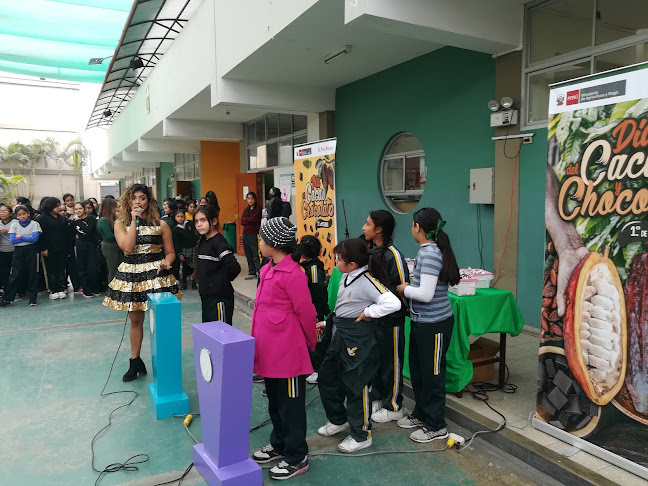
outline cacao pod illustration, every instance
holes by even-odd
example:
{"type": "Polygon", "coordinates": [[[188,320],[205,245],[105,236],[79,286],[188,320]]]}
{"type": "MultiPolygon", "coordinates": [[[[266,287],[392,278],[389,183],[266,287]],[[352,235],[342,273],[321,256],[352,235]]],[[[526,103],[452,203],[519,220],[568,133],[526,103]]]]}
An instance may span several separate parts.
{"type": "Polygon", "coordinates": [[[633,260],[628,278],[625,284],[625,293],[627,317],[628,350],[625,385],[615,400],[615,406],[627,415],[643,423],[648,424],[648,284],[648,253],[644,252],[636,256],[633,260]]]}
{"type": "Polygon", "coordinates": [[[620,390],[625,379],[627,349],[627,324],[624,294],[616,267],[608,257],[609,248],[605,248],[605,254],[594,252],[587,255],[571,275],[565,297],[567,305],[563,322],[563,334],[565,341],[565,351],[571,371],[585,393],[592,402],[602,406],[610,402],[620,390]]]}

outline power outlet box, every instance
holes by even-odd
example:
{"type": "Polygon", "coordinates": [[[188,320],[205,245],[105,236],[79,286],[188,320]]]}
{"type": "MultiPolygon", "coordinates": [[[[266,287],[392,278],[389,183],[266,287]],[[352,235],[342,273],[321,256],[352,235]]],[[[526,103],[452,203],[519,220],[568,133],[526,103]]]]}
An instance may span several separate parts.
{"type": "Polygon", "coordinates": [[[490,114],[490,127],[497,127],[517,125],[518,121],[518,110],[505,110],[496,112],[490,114]]]}

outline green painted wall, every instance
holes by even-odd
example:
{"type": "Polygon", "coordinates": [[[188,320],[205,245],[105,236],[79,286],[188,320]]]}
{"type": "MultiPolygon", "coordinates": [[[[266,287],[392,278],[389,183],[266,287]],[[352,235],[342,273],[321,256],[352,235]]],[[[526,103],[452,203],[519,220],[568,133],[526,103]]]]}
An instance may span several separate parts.
{"type": "MultiPolygon", "coordinates": [[[[396,133],[408,131],[418,137],[426,154],[428,169],[427,187],[417,208],[428,206],[436,207],[448,222],[446,227],[461,267],[478,267],[480,263],[477,245],[477,206],[469,204],[469,169],[494,166],[493,130],[489,126],[489,112],[486,105],[495,93],[495,63],[490,55],[454,48],[446,47],[337,89],[336,97],[336,133],[338,140],[336,159],[336,194],[338,209],[338,239],[344,239],[344,219],[341,206],[344,199],[351,236],[358,236],[369,211],[375,209],[389,209],[382,197],[380,187],[380,159],[385,146],[396,133]]],[[[411,236],[412,213],[396,216],[395,244],[408,257],[414,257],[419,247],[411,236]]],[[[482,224],[484,267],[490,270],[493,265],[493,206],[482,206],[482,224]]]]}
{"type": "Polygon", "coordinates": [[[541,298],[544,258],[545,224],[544,220],[546,167],[547,161],[547,128],[533,131],[524,130],[535,134],[533,143],[529,145],[523,145],[520,155],[520,186],[519,209],[518,264],[517,299],[526,324],[535,327],[540,327],[541,298]]]}
{"type": "Polygon", "coordinates": [[[202,195],[201,192],[201,179],[197,179],[192,181],[193,191],[193,195],[194,199],[199,200],[202,195]]]}
{"type": "Polygon", "coordinates": [[[173,171],[173,163],[167,162],[160,162],[160,178],[159,182],[160,186],[160,203],[166,198],[168,197],[168,190],[167,183],[168,185],[168,180],[173,171]]]}

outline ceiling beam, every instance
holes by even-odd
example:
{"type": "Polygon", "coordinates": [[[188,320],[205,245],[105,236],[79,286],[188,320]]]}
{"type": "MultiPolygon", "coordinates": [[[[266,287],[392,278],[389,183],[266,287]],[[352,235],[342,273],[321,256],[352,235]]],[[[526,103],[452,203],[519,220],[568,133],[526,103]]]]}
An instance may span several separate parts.
{"type": "Polygon", "coordinates": [[[168,138],[185,140],[206,141],[240,141],[243,137],[243,125],[240,123],[236,123],[216,121],[206,121],[165,118],[163,121],[163,137],[168,138]]]}
{"type": "Polygon", "coordinates": [[[170,152],[177,153],[200,154],[200,142],[191,140],[165,140],[155,139],[139,138],[137,144],[138,152],[170,152]]]}
{"type": "Polygon", "coordinates": [[[174,153],[170,152],[140,152],[132,150],[123,150],[121,153],[123,162],[149,163],[172,162],[175,160],[174,153]]]}

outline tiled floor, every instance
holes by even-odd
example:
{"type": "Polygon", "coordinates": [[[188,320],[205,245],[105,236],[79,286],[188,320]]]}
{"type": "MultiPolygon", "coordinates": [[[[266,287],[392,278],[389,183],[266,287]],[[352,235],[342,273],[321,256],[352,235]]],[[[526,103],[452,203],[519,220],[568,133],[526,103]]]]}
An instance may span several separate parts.
{"type": "MultiPolygon", "coordinates": [[[[489,394],[490,404],[506,416],[509,429],[531,440],[556,452],[560,453],[572,446],[536,429],[528,422],[530,414],[535,412],[536,385],[539,341],[538,331],[527,326],[518,337],[507,337],[507,364],[509,372],[508,382],[517,385],[516,393],[508,394],[497,391],[489,394]]],[[[624,486],[647,486],[647,481],[585,452],[581,451],[569,458],[565,457],[564,461],[573,461],[592,470],[596,471],[604,477],[624,486]]],[[[459,403],[492,420],[501,421],[500,417],[491,410],[482,402],[474,399],[468,394],[464,393],[462,399],[452,395],[447,396],[448,401],[459,403]]],[[[234,283],[235,290],[253,301],[257,281],[244,281],[240,276],[234,283]]],[[[241,276],[247,273],[247,266],[244,258],[238,257],[243,269],[241,276]]],[[[499,334],[483,336],[499,342],[499,334]]],[[[498,377],[498,365],[495,365],[495,376],[498,377]]],[[[470,336],[471,342],[478,338],[470,336]]]]}

